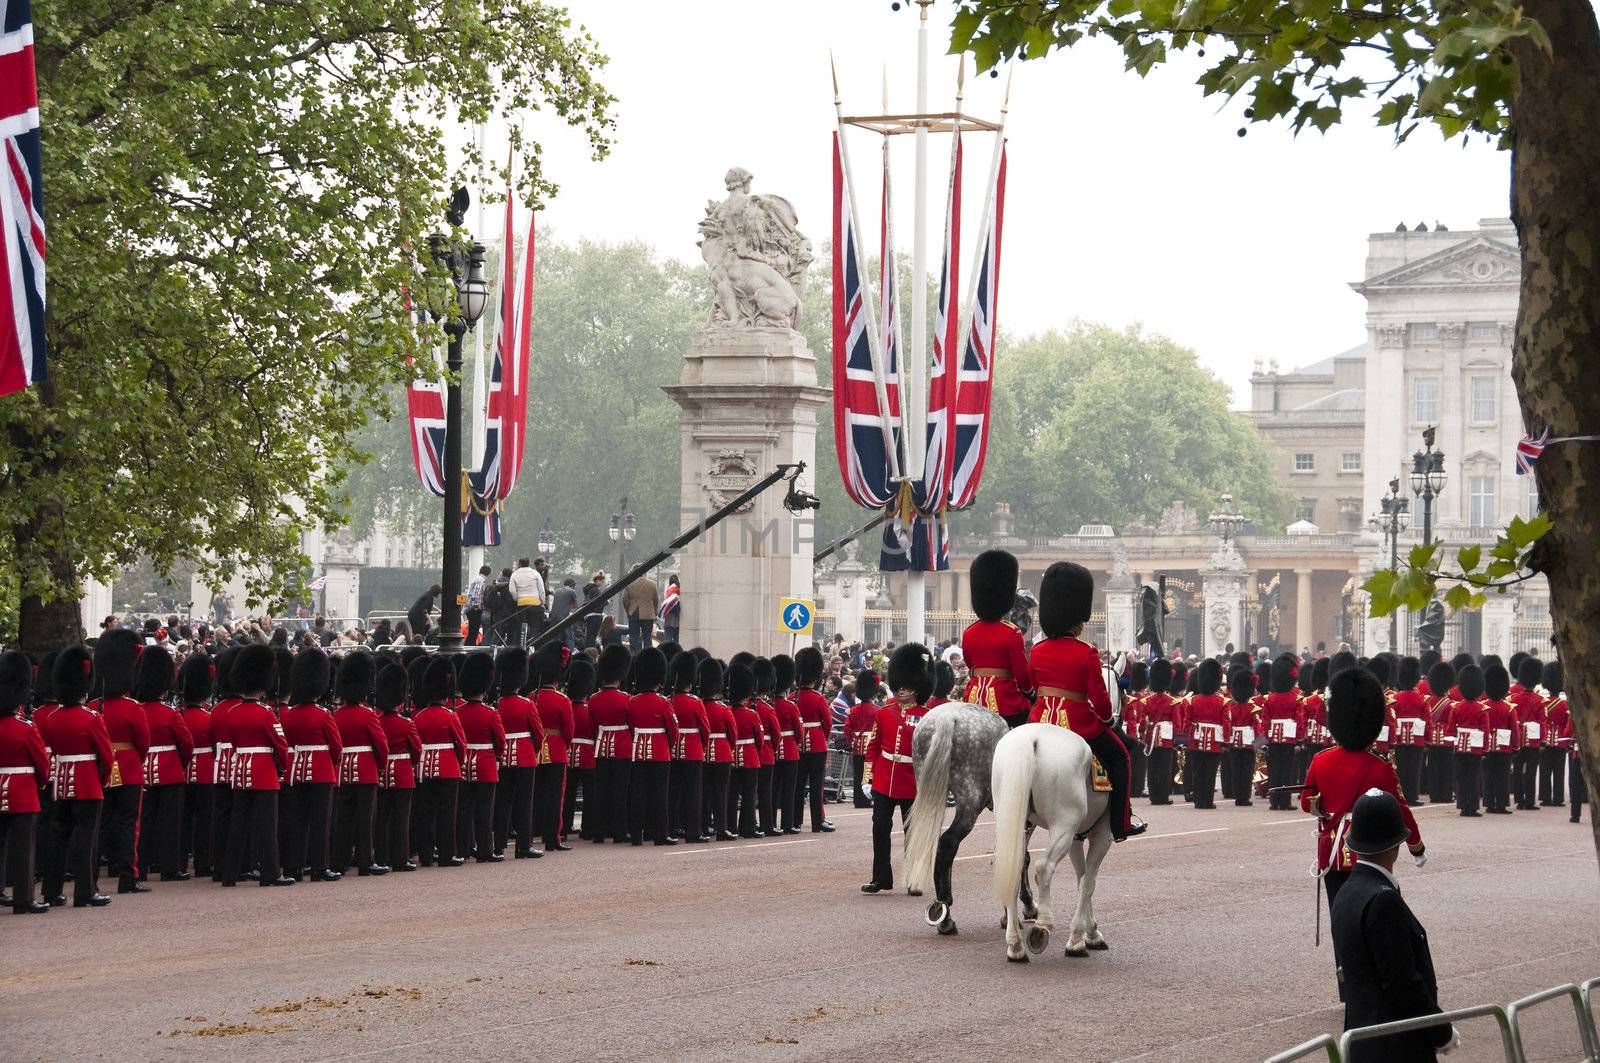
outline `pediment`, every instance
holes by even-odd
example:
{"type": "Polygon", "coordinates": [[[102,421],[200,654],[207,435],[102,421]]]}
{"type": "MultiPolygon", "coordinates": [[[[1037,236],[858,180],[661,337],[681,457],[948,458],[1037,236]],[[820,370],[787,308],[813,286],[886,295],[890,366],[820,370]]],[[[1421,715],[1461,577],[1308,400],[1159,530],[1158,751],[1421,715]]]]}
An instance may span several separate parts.
{"type": "Polygon", "coordinates": [[[1520,255],[1516,247],[1498,240],[1479,236],[1353,286],[1358,291],[1381,289],[1431,287],[1455,287],[1465,285],[1514,285],[1520,283],[1520,255]]]}

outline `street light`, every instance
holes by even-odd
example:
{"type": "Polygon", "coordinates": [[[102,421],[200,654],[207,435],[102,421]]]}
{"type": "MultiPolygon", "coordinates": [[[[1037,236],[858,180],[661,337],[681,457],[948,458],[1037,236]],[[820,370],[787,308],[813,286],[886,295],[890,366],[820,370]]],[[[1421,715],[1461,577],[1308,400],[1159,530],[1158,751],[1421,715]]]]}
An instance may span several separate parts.
{"type": "MultiPolygon", "coordinates": [[[[628,509],[628,499],[625,495],[620,501],[619,510],[611,515],[608,533],[610,540],[618,544],[619,558],[615,578],[620,580],[624,575],[626,547],[635,537],[637,532],[633,515],[628,509]]],[[[619,624],[627,623],[620,596],[617,600],[617,619],[619,624]]]]}
{"type": "MultiPolygon", "coordinates": [[[[1380,501],[1381,514],[1369,519],[1369,526],[1383,533],[1388,539],[1391,562],[1390,569],[1398,572],[1398,537],[1408,527],[1410,518],[1409,501],[1400,494],[1400,479],[1396,477],[1389,482],[1388,492],[1380,501]]],[[[1389,649],[1391,653],[1397,653],[1397,614],[1391,611],[1389,649]]]]}
{"type": "Polygon", "coordinates": [[[553,531],[546,522],[539,533],[537,547],[540,554],[548,556],[553,553],[556,548],[553,531]]]}
{"type": "Polygon", "coordinates": [[[1233,511],[1233,497],[1230,492],[1220,495],[1220,506],[1219,511],[1210,515],[1207,524],[1219,533],[1225,548],[1236,532],[1246,523],[1246,517],[1233,511]]]}
{"type": "MultiPolygon", "coordinates": [[[[466,484],[462,474],[461,401],[460,375],[463,365],[462,338],[475,327],[486,309],[488,292],[484,272],[486,249],[479,243],[462,244],[447,235],[436,234],[429,239],[435,263],[448,271],[455,297],[453,306],[436,299],[429,308],[435,320],[442,320],[448,341],[443,482],[445,490],[443,509],[444,528],[439,647],[441,653],[457,653],[462,649],[461,614],[461,525],[466,484]]],[[[454,193],[446,217],[452,227],[462,226],[470,199],[465,187],[454,193]]]]}
{"type": "Polygon", "coordinates": [[[1441,494],[1446,482],[1443,451],[1434,449],[1436,426],[1431,426],[1422,432],[1425,449],[1414,452],[1409,476],[1412,490],[1422,500],[1423,522],[1422,544],[1431,544],[1433,500],[1441,494]]]}

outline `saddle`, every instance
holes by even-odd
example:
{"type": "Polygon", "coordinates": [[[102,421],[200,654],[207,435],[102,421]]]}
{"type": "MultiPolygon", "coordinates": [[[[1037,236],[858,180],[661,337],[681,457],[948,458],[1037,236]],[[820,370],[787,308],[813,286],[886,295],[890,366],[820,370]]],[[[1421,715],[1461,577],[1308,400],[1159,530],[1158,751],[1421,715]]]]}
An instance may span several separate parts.
{"type": "Polygon", "coordinates": [[[1097,757],[1092,757],[1092,792],[1101,793],[1109,793],[1112,789],[1112,783],[1102,763],[1097,757]]]}

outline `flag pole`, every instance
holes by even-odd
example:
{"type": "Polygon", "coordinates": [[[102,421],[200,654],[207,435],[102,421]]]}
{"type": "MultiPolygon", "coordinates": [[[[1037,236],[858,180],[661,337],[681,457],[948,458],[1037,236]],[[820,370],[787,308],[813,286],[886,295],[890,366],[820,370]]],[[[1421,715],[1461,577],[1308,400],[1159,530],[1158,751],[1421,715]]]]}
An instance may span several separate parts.
{"type": "MultiPolygon", "coordinates": [[[[486,426],[486,380],[483,339],[484,329],[474,329],[473,359],[472,432],[467,452],[471,470],[481,469],[485,446],[486,426]]],[[[485,228],[486,195],[478,195],[474,238],[487,244],[485,228]]],[[[473,546],[467,549],[467,569],[470,577],[475,575],[484,562],[485,547],[473,546]]],[[[480,163],[484,157],[486,146],[486,123],[479,123],[475,132],[480,163]]]]}
{"type": "MultiPolygon", "coordinates": [[[[994,132],[995,142],[987,185],[984,209],[980,216],[980,226],[986,225],[994,206],[997,178],[1005,143],[1004,131],[1007,115],[1014,68],[1008,73],[1006,90],[1001,107],[999,123],[994,132]]],[[[985,251],[984,240],[978,240],[972,250],[972,266],[968,278],[968,288],[962,312],[966,327],[970,329],[970,322],[974,305],[982,260],[985,251]]],[[[960,377],[959,372],[956,378],[956,391],[959,392],[960,377]]],[[[958,336],[965,337],[967,329],[958,330],[958,336]]],[[[994,238],[991,231],[989,238],[994,238]]]]}
{"type": "MultiPolygon", "coordinates": [[[[926,429],[928,402],[926,393],[927,343],[926,217],[927,213],[927,122],[919,118],[915,132],[915,171],[912,279],[912,333],[901,398],[902,414],[907,447],[907,479],[921,480],[926,458],[926,429]]],[[[913,568],[907,571],[906,642],[925,642],[925,573],[913,568]]],[[[920,116],[928,113],[928,25],[931,0],[917,0],[919,12],[917,67],[916,113],[920,116]]]]}

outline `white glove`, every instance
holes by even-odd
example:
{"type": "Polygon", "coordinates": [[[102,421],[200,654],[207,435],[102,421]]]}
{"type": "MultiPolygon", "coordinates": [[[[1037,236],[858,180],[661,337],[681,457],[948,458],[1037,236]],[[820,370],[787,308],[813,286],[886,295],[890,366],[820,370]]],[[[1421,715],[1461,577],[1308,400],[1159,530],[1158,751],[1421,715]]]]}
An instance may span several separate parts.
{"type": "Polygon", "coordinates": [[[1436,1050],[1438,1055],[1447,1055],[1455,1049],[1461,1047],[1463,1042],[1458,1029],[1452,1025],[1451,1028],[1451,1041],[1444,1046],[1436,1050]]]}
{"type": "Polygon", "coordinates": [[[868,787],[864,785],[860,787],[860,792],[864,799],[871,801],[872,799],[872,792],[868,787]]]}
{"type": "Polygon", "coordinates": [[[1413,854],[1412,858],[1414,865],[1418,868],[1425,866],[1427,859],[1426,852],[1413,854]]]}

